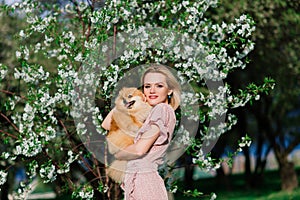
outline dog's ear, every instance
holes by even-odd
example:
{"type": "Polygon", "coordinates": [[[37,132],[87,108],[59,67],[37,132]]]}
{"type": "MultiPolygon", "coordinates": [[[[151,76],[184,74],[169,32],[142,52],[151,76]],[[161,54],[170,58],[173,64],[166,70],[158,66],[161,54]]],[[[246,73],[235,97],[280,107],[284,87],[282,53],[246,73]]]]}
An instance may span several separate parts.
{"type": "Polygon", "coordinates": [[[142,91],[143,87],[143,85],[142,85],[138,87],[137,88],[137,89],[142,91]]]}
{"type": "Polygon", "coordinates": [[[143,85],[140,86],[136,88],[138,89],[138,90],[142,92],[143,97],[143,101],[146,102],[146,97],[143,92],[143,85]]]}
{"type": "Polygon", "coordinates": [[[142,93],[143,97],[143,101],[146,102],[146,100],[147,100],[145,95],[143,94],[142,93]]]}

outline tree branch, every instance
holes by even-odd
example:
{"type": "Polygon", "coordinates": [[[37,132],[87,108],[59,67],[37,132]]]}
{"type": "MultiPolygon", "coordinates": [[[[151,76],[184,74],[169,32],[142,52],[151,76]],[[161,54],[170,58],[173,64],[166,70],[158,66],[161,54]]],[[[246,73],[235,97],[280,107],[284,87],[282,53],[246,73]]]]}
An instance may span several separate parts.
{"type": "Polygon", "coordinates": [[[2,130],[0,130],[1,133],[3,133],[8,136],[15,139],[18,139],[18,137],[9,133],[2,130]]]}
{"type": "MultiPolygon", "coordinates": [[[[0,92],[10,95],[15,96],[16,94],[17,93],[11,92],[7,90],[0,89],[0,92]]],[[[20,96],[21,99],[25,99],[26,100],[25,96],[20,96]]]]}
{"type": "Polygon", "coordinates": [[[18,133],[19,131],[19,130],[17,126],[13,123],[12,123],[8,117],[2,113],[0,111],[0,115],[13,127],[18,133]]]}

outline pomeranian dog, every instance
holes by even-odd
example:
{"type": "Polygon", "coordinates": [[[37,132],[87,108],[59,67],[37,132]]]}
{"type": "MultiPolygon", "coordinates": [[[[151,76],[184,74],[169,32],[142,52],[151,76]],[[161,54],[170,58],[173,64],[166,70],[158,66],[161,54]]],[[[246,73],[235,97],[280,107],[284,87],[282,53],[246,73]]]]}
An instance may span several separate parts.
{"type": "MultiPolygon", "coordinates": [[[[113,111],[111,124],[110,129],[106,137],[108,145],[108,149],[111,154],[114,154],[120,150],[134,143],[134,139],[138,131],[142,125],[149,114],[152,107],[145,101],[145,98],[142,92],[136,88],[132,87],[125,87],[120,90],[118,95],[115,101],[115,107],[113,111]]],[[[116,182],[121,183],[124,179],[124,172],[126,169],[127,161],[119,160],[114,160],[107,169],[108,176],[116,182]]]]}

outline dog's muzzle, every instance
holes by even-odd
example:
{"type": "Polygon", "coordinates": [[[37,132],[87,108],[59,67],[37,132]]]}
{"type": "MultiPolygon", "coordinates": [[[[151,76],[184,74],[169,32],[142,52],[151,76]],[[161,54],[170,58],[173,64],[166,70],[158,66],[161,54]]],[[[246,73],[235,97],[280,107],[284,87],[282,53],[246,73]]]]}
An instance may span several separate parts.
{"type": "Polygon", "coordinates": [[[127,109],[131,109],[134,104],[136,101],[135,100],[128,102],[124,99],[123,102],[125,106],[127,109]]]}

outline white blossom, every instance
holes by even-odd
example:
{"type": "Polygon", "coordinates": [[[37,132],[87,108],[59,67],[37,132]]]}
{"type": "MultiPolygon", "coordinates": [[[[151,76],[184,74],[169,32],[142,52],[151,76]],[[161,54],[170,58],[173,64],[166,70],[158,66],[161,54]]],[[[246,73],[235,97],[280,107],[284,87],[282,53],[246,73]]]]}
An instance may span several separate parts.
{"type": "Polygon", "coordinates": [[[255,100],[259,100],[260,99],[260,95],[256,95],[255,98],[255,100]]]}
{"type": "Polygon", "coordinates": [[[213,193],[210,198],[210,200],[213,200],[217,199],[217,195],[214,193],[213,193]]]}
{"type": "Polygon", "coordinates": [[[190,134],[185,128],[181,125],[178,131],[177,131],[180,135],[175,142],[181,145],[187,146],[191,145],[192,142],[190,134]]]}
{"type": "Polygon", "coordinates": [[[6,181],[7,176],[7,172],[1,171],[0,172],[0,185],[3,185],[6,181]]]}
{"type": "Polygon", "coordinates": [[[21,30],[19,33],[19,36],[23,38],[27,37],[26,36],[25,32],[23,31],[25,30],[21,30]]]}
{"type": "Polygon", "coordinates": [[[17,58],[21,58],[22,54],[20,51],[16,51],[16,56],[17,58]]]}
{"type": "Polygon", "coordinates": [[[93,199],[94,194],[94,190],[90,187],[92,186],[86,185],[84,187],[77,192],[73,192],[73,195],[79,198],[84,199],[93,199]]]}
{"type": "Polygon", "coordinates": [[[164,21],[166,20],[167,16],[161,16],[163,15],[159,16],[159,20],[164,21]]]}
{"type": "Polygon", "coordinates": [[[42,166],[39,172],[40,175],[43,180],[44,183],[52,182],[52,181],[56,180],[56,176],[57,176],[55,168],[56,167],[52,164],[48,165],[42,166]]]}
{"type": "MultiPolygon", "coordinates": [[[[8,70],[6,69],[1,69],[0,67],[0,81],[4,79],[7,74],[8,70]]],[[[1,64],[0,66],[1,68],[1,64]]]]}
{"type": "Polygon", "coordinates": [[[81,51],[80,53],[78,53],[76,57],[73,59],[79,62],[81,62],[83,59],[81,51]]]}

